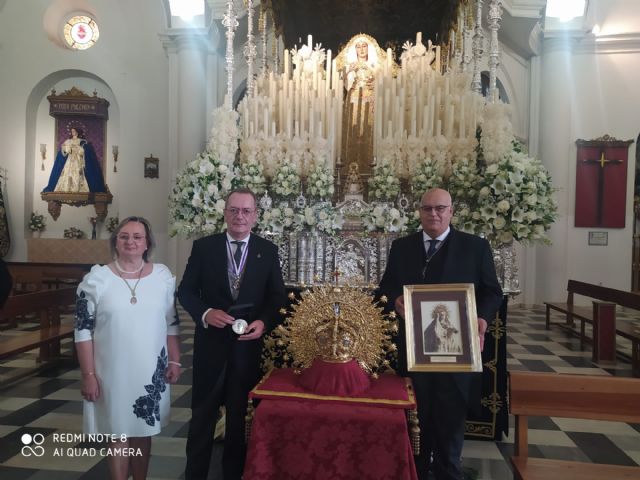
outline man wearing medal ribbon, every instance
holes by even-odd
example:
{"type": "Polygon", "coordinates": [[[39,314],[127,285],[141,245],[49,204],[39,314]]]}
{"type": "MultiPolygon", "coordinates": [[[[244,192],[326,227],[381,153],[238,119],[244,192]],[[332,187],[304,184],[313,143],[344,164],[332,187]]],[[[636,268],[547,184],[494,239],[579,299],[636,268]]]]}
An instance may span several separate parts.
{"type": "Polygon", "coordinates": [[[286,295],[276,245],[250,232],[257,220],[257,201],[254,193],[248,189],[236,189],[227,196],[224,213],[227,229],[225,233],[211,235],[195,241],[178,292],[180,302],[193,318],[196,325],[194,339],[192,413],[186,449],[187,453],[186,480],[206,479],[209,469],[217,413],[221,404],[226,406],[225,440],[222,464],[225,480],[241,478],[246,450],[244,443],[244,421],[249,391],[259,382],[262,336],[273,328],[279,320],[279,309],[285,305],[286,295]]]}

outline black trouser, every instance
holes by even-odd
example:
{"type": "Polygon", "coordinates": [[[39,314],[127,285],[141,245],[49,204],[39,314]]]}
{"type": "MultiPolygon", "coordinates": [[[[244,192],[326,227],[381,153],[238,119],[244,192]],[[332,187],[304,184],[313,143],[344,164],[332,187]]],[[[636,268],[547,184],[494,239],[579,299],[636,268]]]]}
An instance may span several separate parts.
{"type": "Polygon", "coordinates": [[[464,439],[468,393],[463,393],[464,388],[468,390],[468,378],[457,379],[463,386],[456,382],[455,375],[469,375],[467,374],[431,373],[411,373],[411,377],[414,385],[418,407],[418,414],[421,432],[420,437],[420,454],[416,458],[416,470],[420,480],[426,480],[430,470],[437,480],[463,480],[461,456],[464,439]]]}
{"type": "MultiPolygon", "coordinates": [[[[220,405],[224,404],[226,409],[224,450],[223,454],[222,467],[225,480],[239,480],[242,476],[246,451],[245,438],[245,417],[249,392],[257,383],[260,377],[259,364],[261,341],[238,341],[231,347],[225,370],[208,392],[193,399],[192,414],[186,447],[187,463],[185,474],[186,480],[206,480],[209,471],[215,425],[220,405]]],[[[194,375],[207,375],[207,371],[194,370],[194,375]]]]}

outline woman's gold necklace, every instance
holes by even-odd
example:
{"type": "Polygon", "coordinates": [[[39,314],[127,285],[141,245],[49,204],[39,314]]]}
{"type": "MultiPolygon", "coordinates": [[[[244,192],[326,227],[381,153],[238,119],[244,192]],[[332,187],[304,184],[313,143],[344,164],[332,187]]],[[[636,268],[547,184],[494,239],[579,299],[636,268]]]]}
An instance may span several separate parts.
{"type": "Polygon", "coordinates": [[[128,281],[122,275],[119,270],[119,274],[120,278],[122,278],[125,283],[131,294],[130,304],[135,305],[137,302],[136,293],[136,289],[140,281],[142,273],[142,269],[139,270],[138,278],[133,287],[133,288],[130,286],[128,281]]]}

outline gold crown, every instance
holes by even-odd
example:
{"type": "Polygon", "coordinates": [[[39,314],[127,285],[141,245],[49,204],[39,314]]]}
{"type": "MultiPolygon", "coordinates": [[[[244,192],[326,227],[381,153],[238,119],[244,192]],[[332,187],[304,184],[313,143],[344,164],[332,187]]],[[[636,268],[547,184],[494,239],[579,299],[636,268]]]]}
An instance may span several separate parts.
{"type": "Polygon", "coordinates": [[[374,302],[371,296],[361,289],[347,286],[333,286],[326,285],[303,291],[300,300],[291,295],[292,304],[284,323],[275,329],[265,342],[266,347],[265,363],[270,366],[278,365],[278,357],[297,370],[309,368],[317,357],[329,362],[345,362],[355,359],[366,372],[372,373],[389,368],[388,353],[395,352],[396,347],[392,342],[392,334],[398,331],[394,313],[384,316],[381,304],[387,301],[384,297],[379,304],[374,302]]]}

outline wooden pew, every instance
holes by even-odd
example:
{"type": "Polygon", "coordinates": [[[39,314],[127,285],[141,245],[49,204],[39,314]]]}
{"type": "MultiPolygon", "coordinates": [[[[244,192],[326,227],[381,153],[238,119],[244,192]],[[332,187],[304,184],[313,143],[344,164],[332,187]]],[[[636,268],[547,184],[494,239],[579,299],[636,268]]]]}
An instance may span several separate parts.
{"type": "Polygon", "coordinates": [[[10,296],[5,305],[0,311],[0,321],[4,321],[19,315],[36,314],[39,318],[41,328],[32,332],[24,332],[0,340],[0,360],[38,347],[41,347],[38,361],[42,362],[55,359],[60,357],[60,339],[72,337],[74,332],[74,322],[61,323],[60,310],[75,304],[76,294],[76,287],[71,287],[52,290],[48,290],[20,295],[10,296]]]}
{"type": "Polygon", "coordinates": [[[86,264],[72,264],[50,263],[26,262],[8,262],[7,266],[13,279],[14,287],[14,294],[21,294],[51,288],[62,288],[72,286],[77,286],[84,276],[91,269],[92,265],[86,264]]]}
{"type": "Polygon", "coordinates": [[[539,480],[568,479],[597,480],[636,479],[640,478],[640,467],[598,464],[528,457],[528,416],[546,416],[636,423],[640,423],[640,381],[636,379],[605,376],[573,375],[510,371],[510,411],[515,417],[515,437],[514,454],[511,459],[515,480],[539,480]]]}
{"type": "Polygon", "coordinates": [[[599,362],[603,358],[610,360],[615,360],[616,351],[615,344],[615,334],[631,340],[632,348],[631,362],[634,376],[640,376],[640,325],[635,326],[627,322],[616,321],[615,307],[618,306],[637,311],[640,318],[640,294],[629,292],[573,280],[569,280],[567,287],[567,302],[544,302],[546,306],[546,328],[550,330],[551,320],[550,311],[554,310],[565,314],[566,320],[560,326],[574,333],[574,320],[578,320],[580,324],[579,335],[581,348],[584,348],[585,341],[594,343],[594,362],[599,362]],[[574,294],[588,297],[594,300],[592,307],[575,306],[574,294]],[[587,337],[585,330],[586,323],[594,325],[594,339],[587,337]],[[606,354],[605,350],[611,351],[606,354]]]}

